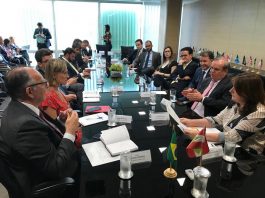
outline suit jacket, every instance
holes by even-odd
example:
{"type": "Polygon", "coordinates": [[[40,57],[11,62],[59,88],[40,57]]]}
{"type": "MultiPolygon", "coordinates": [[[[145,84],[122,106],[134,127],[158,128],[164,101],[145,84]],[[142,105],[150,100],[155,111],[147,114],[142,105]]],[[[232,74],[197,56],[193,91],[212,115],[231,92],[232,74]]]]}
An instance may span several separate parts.
{"type": "Polygon", "coordinates": [[[0,157],[7,162],[19,185],[23,190],[24,195],[20,197],[30,197],[31,191],[34,184],[44,181],[72,176],[76,170],[78,164],[77,157],[77,150],[73,142],[68,139],[59,137],[48,125],[42,121],[36,113],[18,101],[12,100],[4,112],[0,129],[0,157]]]}
{"type": "MultiPolygon", "coordinates": [[[[189,85],[190,89],[191,88],[199,89],[203,80],[203,72],[201,67],[198,67],[196,70],[194,75],[189,85]]],[[[204,79],[205,79],[209,77],[210,77],[210,69],[208,69],[206,75],[204,79]]]]}
{"type": "MultiPolygon", "coordinates": [[[[132,53],[131,53],[126,57],[129,63],[132,64],[133,62],[137,57],[138,49],[134,49],[132,53]]],[[[147,50],[143,48],[142,53],[146,51],[147,50]]]]}
{"type": "MultiPolygon", "coordinates": [[[[46,48],[49,48],[51,45],[50,40],[52,37],[48,29],[46,28],[42,28],[42,32],[45,36],[46,37],[45,42],[46,48]]],[[[33,38],[36,39],[36,35],[41,33],[40,29],[38,28],[36,28],[33,35],[33,38]]],[[[38,46],[38,41],[37,44],[38,46]]]]}
{"type": "MultiPolygon", "coordinates": [[[[205,97],[203,101],[204,109],[204,116],[215,116],[227,106],[231,100],[231,95],[229,91],[232,87],[232,83],[230,77],[226,75],[218,84],[210,94],[209,96],[205,97]]],[[[211,80],[211,78],[206,78],[208,79],[203,80],[201,87],[197,90],[200,91],[202,94],[209,84],[211,80]]]]}
{"type": "Polygon", "coordinates": [[[150,70],[151,72],[148,71],[148,75],[152,73],[157,69],[160,64],[161,66],[161,56],[159,52],[156,52],[152,51],[152,66],[148,68],[143,68],[145,62],[145,58],[146,58],[148,52],[146,51],[142,53],[135,61],[135,62],[134,66],[138,68],[138,73],[142,74],[143,70],[146,69],[150,70]]]}
{"type": "MultiPolygon", "coordinates": [[[[84,80],[81,76],[79,72],[78,71],[77,73],[78,69],[79,68],[75,67],[77,70],[77,71],[73,69],[73,68],[68,62],[63,59],[63,57],[60,57],[60,59],[64,60],[67,66],[67,67],[69,78],[76,77],[78,77],[77,82],[83,84],[84,84],[84,80]]],[[[74,65],[76,64],[72,63],[73,66],[76,66],[74,65]]]]}

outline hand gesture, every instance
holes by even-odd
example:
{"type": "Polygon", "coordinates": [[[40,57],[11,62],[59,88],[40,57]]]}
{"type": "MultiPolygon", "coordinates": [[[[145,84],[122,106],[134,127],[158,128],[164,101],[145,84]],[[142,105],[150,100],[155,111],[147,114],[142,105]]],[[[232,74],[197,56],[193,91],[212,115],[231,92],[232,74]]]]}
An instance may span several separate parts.
{"type": "Polygon", "coordinates": [[[66,132],[71,134],[74,135],[75,135],[75,134],[79,127],[78,116],[77,112],[73,111],[71,113],[67,113],[67,118],[65,124],[66,132]]]}

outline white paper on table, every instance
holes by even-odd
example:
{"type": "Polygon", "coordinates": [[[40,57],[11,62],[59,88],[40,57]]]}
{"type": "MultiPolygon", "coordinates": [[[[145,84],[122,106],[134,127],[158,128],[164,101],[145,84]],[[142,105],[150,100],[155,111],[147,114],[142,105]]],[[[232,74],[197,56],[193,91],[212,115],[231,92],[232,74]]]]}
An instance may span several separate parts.
{"type": "Polygon", "coordinates": [[[151,113],[151,121],[158,121],[165,120],[169,120],[169,113],[167,112],[153,112],[155,113],[151,113]]]}
{"type": "Polygon", "coordinates": [[[171,107],[172,102],[171,101],[164,98],[161,100],[161,104],[166,105],[164,106],[170,105],[171,107]]]}
{"type": "Polygon", "coordinates": [[[105,164],[116,161],[120,159],[120,156],[118,156],[112,157],[101,141],[97,141],[99,142],[87,143],[89,144],[83,144],[82,146],[90,162],[93,167],[95,166],[99,166],[100,165],[105,164]]]}
{"type": "Polygon", "coordinates": [[[97,91],[83,91],[82,94],[83,94],[83,98],[99,98],[100,96],[99,92],[97,91]]]}
{"type": "Polygon", "coordinates": [[[151,92],[156,94],[157,95],[167,95],[166,91],[151,91],[151,92]]]}
{"type": "Polygon", "coordinates": [[[106,121],[108,120],[108,116],[104,113],[96,113],[98,114],[94,114],[86,116],[79,118],[79,123],[84,126],[92,125],[93,124],[106,121]]]}
{"type": "Polygon", "coordinates": [[[116,115],[116,122],[123,123],[131,123],[132,121],[132,116],[122,115],[116,115]]]}
{"type": "Polygon", "coordinates": [[[142,98],[150,98],[151,94],[151,92],[141,92],[140,95],[142,98]]]}
{"type": "Polygon", "coordinates": [[[167,107],[167,111],[173,119],[177,122],[179,126],[182,131],[187,128],[187,126],[180,122],[180,119],[173,109],[170,105],[165,106],[167,107]]]}
{"type": "Polygon", "coordinates": [[[100,98],[98,97],[99,98],[93,97],[95,98],[83,98],[83,102],[100,102],[100,98]]]}

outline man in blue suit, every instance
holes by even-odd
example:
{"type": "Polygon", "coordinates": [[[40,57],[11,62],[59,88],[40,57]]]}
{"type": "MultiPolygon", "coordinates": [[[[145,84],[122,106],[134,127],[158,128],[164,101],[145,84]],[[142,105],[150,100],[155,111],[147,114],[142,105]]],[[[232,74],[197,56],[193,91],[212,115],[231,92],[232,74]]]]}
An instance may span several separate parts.
{"type": "Polygon", "coordinates": [[[50,40],[52,37],[48,29],[47,28],[43,28],[43,27],[42,23],[38,22],[40,23],[37,23],[38,28],[35,29],[33,37],[35,39],[37,39],[37,44],[38,50],[44,48],[49,48],[51,45],[50,40]]]}

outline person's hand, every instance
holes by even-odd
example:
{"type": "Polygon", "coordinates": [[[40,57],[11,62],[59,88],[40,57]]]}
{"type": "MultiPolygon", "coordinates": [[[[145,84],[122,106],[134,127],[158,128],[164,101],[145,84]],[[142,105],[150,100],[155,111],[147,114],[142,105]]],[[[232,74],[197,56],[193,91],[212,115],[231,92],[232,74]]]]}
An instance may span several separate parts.
{"type": "Polygon", "coordinates": [[[64,111],[60,111],[59,116],[58,117],[60,121],[65,122],[67,118],[67,114],[70,113],[72,113],[73,110],[70,108],[64,111]]]}
{"type": "Polygon", "coordinates": [[[88,63],[89,61],[89,57],[87,56],[83,56],[82,59],[85,63],[88,63]]]}
{"type": "Polygon", "coordinates": [[[187,128],[185,129],[184,130],[184,134],[185,134],[191,138],[192,139],[198,134],[198,130],[195,128],[187,128]]]}
{"type": "Polygon", "coordinates": [[[189,89],[184,89],[181,93],[182,95],[186,97],[188,93],[192,93],[194,89],[192,88],[187,88],[189,89]]]}
{"type": "Polygon", "coordinates": [[[184,61],[183,59],[180,59],[178,63],[179,65],[183,65],[184,61]]]}
{"type": "Polygon", "coordinates": [[[78,83],[77,82],[78,77],[71,77],[73,78],[69,78],[66,83],[66,85],[70,85],[78,83]]]}
{"type": "Polygon", "coordinates": [[[66,95],[65,96],[66,100],[69,102],[73,100],[76,100],[77,98],[78,97],[74,94],[68,94],[66,95]]]}
{"type": "Polygon", "coordinates": [[[123,58],[122,61],[123,62],[128,62],[128,59],[127,58],[123,58]]]}
{"type": "Polygon", "coordinates": [[[180,118],[180,122],[187,126],[190,126],[191,125],[191,121],[193,120],[186,118],[180,118]]]}
{"type": "Polygon", "coordinates": [[[162,75],[162,73],[161,72],[156,70],[153,74],[153,76],[156,75],[162,75]]]}
{"type": "Polygon", "coordinates": [[[73,111],[71,113],[67,113],[67,118],[65,124],[66,132],[71,134],[75,136],[75,134],[79,127],[78,116],[77,112],[73,111]]]}
{"type": "Polygon", "coordinates": [[[89,68],[85,68],[82,73],[83,73],[84,78],[85,77],[89,77],[90,75],[91,70],[89,68]]]}
{"type": "Polygon", "coordinates": [[[192,93],[188,93],[186,97],[191,101],[194,101],[201,102],[203,98],[203,96],[199,91],[195,89],[192,93]]]}
{"type": "Polygon", "coordinates": [[[190,77],[189,76],[185,76],[181,79],[184,80],[190,80],[190,77]]]}

